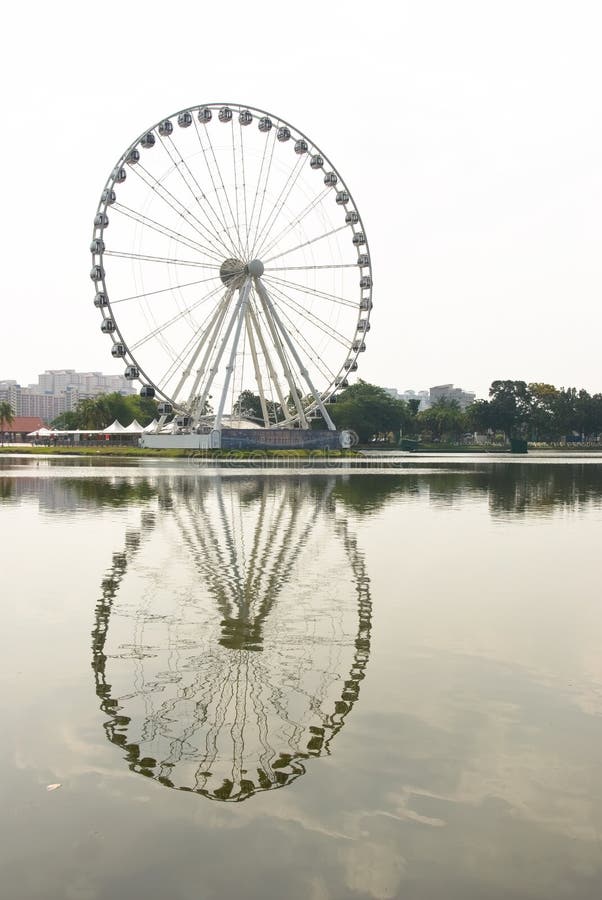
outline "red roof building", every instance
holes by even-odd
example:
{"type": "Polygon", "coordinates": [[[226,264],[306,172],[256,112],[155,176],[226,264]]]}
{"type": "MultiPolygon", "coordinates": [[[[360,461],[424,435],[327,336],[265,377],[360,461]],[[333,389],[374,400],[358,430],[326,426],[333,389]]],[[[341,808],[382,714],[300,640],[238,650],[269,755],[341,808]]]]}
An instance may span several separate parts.
{"type": "Polygon", "coordinates": [[[3,420],[0,424],[0,431],[6,440],[15,441],[19,441],[26,440],[28,434],[44,426],[44,422],[40,417],[34,416],[15,416],[13,420],[10,424],[3,420]]]}

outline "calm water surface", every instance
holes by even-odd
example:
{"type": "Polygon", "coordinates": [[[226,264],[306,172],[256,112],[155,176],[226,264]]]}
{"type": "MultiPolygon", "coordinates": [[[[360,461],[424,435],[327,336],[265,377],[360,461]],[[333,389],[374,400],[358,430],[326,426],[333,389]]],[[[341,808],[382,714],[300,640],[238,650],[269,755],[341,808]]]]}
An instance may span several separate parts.
{"type": "Polygon", "coordinates": [[[399,472],[209,470],[183,463],[117,465],[103,461],[0,458],[1,593],[0,670],[0,883],[6,900],[144,900],[417,898],[597,898],[602,894],[602,614],[599,561],[602,529],[602,462],[597,458],[489,462],[480,458],[412,461],[399,472]]]}

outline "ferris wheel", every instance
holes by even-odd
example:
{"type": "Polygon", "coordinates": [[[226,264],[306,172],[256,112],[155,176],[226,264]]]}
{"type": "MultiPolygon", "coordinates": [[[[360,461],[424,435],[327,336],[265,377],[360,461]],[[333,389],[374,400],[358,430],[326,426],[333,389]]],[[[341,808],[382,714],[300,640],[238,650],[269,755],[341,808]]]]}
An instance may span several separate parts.
{"type": "Polygon", "coordinates": [[[327,408],[355,370],[369,330],[372,305],[372,271],[366,233],[351,194],[342,177],[318,146],[292,125],[264,111],[240,105],[215,103],[188,108],[156,123],[137,138],[119,158],[104,187],[94,221],[91,276],[95,289],[94,305],[102,312],[101,331],[112,338],[111,355],[124,361],[126,379],[141,382],[141,396],[157,398],[163,421],[173,413],[186,416],[189,424],[209,423],[214,429],[247,418],[264,427],[309,427],[310,419],[321,416],[330,430],[336,428],[327,408]]]}

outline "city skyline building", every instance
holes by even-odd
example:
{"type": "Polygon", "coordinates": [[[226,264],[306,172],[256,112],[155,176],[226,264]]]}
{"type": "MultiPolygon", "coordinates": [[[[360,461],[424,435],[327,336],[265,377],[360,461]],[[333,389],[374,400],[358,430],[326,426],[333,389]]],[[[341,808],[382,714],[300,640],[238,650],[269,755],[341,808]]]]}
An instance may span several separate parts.
{"type": "Polygon", "coordinates": [[[73,369],[49,369],[38,375],[37,384],[21,385],[16,379],[0,379],[0,400],[9,402],[16,416],[38,416],[46,422],[50,422],[62,413],[74,410],[80,400],[90,398],[101,394],[114,392],[126,395],[135,394],[135,387],[121,375],[106,375],[98,371],[78,372],[73,369]]]}
{"type": "Polygon", "coordinates": [[[431,387],[429,391],[430,403],[432,405],[443,399],[457,401],[462,410],[466,409],[469,405],[475,401],[476,395],[474,392],[466,391],[450,383],[448,384],[443,384],[431,387]]]}
{"type": "Polygon", "coordinates": [[[433,386],[427,390],[421,390],[417,391],[410,389],[399,391],[394,388],[385,388],[386,392],[395,399],[402,400],[406,403],[411,400],[419,400],[419,405],[418,410],[422,411],[427,409],[442,399],[456,400],[463,411],[475,400],[476,396],[475,392],[466,391],[459,387],[455,387],[453,383],[439,385],[433,386]]]}
{"type": "Polygon", "coordinates": [[[394,388],[385,388],[386,392],[395,399],[404,401],[406,403],[411,400],[419,400],[419,405],[418,410],[421,411],[430,407],[430,399],[428,390],[424,390],[416,391],[411,389],[407,389],[404,391],[399,391],[394,388]]]}

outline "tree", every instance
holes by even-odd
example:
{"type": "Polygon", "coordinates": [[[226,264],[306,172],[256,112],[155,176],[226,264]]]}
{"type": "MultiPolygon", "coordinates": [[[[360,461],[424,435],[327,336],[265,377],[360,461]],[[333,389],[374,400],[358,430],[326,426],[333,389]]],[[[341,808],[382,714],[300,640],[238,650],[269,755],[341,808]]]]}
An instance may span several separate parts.
{"type": "Polygon", "coordinates": [[[0,430],[2,442],[3,442],[5,430],[11,426],[15,417],[14,410],[9,401],[0,401],[0,430]]]}
{"type": "Polygon", "coordinates": [[[261,398],[250,390],[247,389],[242,391],[233,406],[232,412],[234,416],[256,420],[264,422],[261,404],[261,398]]]}
{"type": "Polygon", "coordinates": [[[157,415],[157,405],[155,400],[151,398],[143,398],[138,395],[124,395],[115,392],[108,394],[102,394],[89,398],[85,398],[79,401],[73,414],[65,413],[64,427],[98,430],[108,426],[116,419],[126,425],[135,419],[144,426],[150,423],[157,415]]]}
{"type": "Polygon", "coordinates": [[[490,398],[490,408],[493,427],[504,432],[507,438],[524,437],[529,419],[531,403],[531,394],[525,381],[497,380],[492,382],[489,392],[490,398]]]}
{"type": "Polygon", "coordinates": [[[360,380],[347,388],[339,395],[336,405],[329,406],[329,411],[338,429],[350,429],[356,431],[361,443],[366,443],[376,436],[383,436],[391,432],[395,434],[403,427],[411,421],[411,414],[407,406],[403,401],[394,399],[381,387],[360,380]]]}
{"type": "Polygon", "coordinates": [[[553,385],[545,383],[530,383],[528,387],[530,398],[529,429],[531,440],[548,440],[558,435],[555,421],[554,411],[559,392],[553,385]]]}
{"type": "Polygon", "coordinates": [[[416,417],[419,411],[420,405],[420,399],[416,398],[412,398],[406,401],[409,412],[412,417],[416,417]]]}
{"type": "Polygon", "coordinates": [[[492,413],[489,401],[480,398],[469,405],[464,412],[467,429],[484,434],[490,429],[495,427],[492,418],[492,413]]]}
{"type": "Polygon", "coordinates": [[[66,411],[58,415],[51,423],[52,428],[60,430],[76,430],[79,426],[79,418],[78,413],[74,410],[66,411]]]}
{"type": "Polygon", "coordinates": [[[429,431],[433,438],[438,440],[445,439],[451,441],[457,441],[466,429],[466,421],[459,404],[457,400],[442,397],[429,408],[419,413],[417,419],[419,426],[429,431]]]}
{"type": "Polygon", "coordinates": [[[84,429],[98,430],[108,426],[111,422],[109,406],[106,401],[106,395],[98,395],[97,397],[85,398],[79,401],[75,411],[77,415],[78,427],[84,429]]]}

